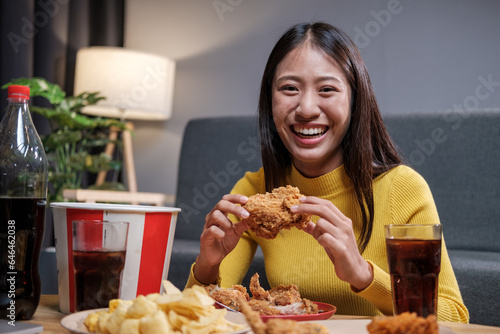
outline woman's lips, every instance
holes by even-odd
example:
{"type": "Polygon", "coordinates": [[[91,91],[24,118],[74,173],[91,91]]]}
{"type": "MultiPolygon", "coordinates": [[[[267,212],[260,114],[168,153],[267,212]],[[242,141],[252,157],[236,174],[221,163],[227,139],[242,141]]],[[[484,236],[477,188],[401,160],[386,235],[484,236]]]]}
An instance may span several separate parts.
{"type": "Polygon", "coordinates": [[[323,125],[312,125],[308,126],[292,125],[291,130],[295,136],[298,141],[304,144],[310,145],[315,144],[321,141],[325,135],[328,130],[328,127],[323,125]]]}

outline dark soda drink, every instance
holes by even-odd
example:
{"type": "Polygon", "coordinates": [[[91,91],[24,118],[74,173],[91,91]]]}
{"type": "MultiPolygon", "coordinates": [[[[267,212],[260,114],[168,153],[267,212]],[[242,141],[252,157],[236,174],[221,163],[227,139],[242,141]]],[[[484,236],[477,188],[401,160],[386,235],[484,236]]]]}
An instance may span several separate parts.
{"type": "Polygon", "coordinates": [[[39,198],[8,198],[0,197],[0,319],[12,321],[14,318],[20,320],[31,319],[39,303],[41,291],[41,284],[38,269],[38,265],[44,229],[45,218],[46,200],[39,198]]]}
{"type": "Polygon", "coordinates": [[[414,312],[421,316],[426,317],[431,314],[436,315],[437,309],[438,283],[438,276],[440,271],[441,257],[441,240],[399,239],[386,239],[387,252],[392,285],[394,309],[396,315],[405,312],[414,312]]]}
{"type": "Polygon", "coordinates": [[[114,251],[110,252],[102,251],[73,251],[73,262],[75,273],[76,311],[99,308],[103,308],[108,307],[109,300],[118,298],[122,272],[124,267],[126,251],[114,251]]]}
{"type": "Polygon", "coordinates": [[[29,110],[29,103],[30,87],[11,84],[8,88],[8,106],[5,114],[0,123],[0,319],[8,321],[10,326],[15,326],[15,319],[26,320],[31,318],[38,307],[41,290],[41,285],[38,269],[38,265],[44,231],[48,173],[48,163],[42,143],[33,124],[29,110]]]}

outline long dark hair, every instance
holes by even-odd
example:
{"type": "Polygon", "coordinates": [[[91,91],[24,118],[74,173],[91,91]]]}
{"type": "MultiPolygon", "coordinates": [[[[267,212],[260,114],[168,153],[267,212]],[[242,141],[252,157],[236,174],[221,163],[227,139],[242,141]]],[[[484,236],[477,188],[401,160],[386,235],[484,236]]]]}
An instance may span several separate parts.
{"type": "Polygon", "coordinates": [[[343,70],[350,85],[352,93],[351,114],[351,123],[341,144],[345,171],[352,181],[359,206],[361,210],[363,222],[362,228],[358,241],[358,246],[362,253],[367,245],[372,233],[374,211],[372,181],[377,176],[402,163],[395,146],[390,138],[384,125],[366,67],[357,48],[350,38],[341,30],[329,24],[320,22],[311,24],[306,23],[293,26],[281,37],[273,49],[268,59],[262,78],[259,102],[259,121],[262,159],[265,176],[266,192],[284,184],[285,171],[290,169],[292,164],[291,156],[281,140],[275,127],[272,114],[272,87],[277,66],[287,54],[307,41],[314,47],[318,48],[333,58],[343,70]]]}

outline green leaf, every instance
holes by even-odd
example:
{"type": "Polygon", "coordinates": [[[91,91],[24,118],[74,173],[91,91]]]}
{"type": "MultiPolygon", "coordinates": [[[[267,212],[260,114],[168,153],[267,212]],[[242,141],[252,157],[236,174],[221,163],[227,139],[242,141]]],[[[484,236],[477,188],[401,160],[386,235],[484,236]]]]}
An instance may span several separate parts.
{"type": "Polygon", "coordinates": [[[89,148],[99,147],[103,147],[107,145],[107,144],[111,142],[108,137],[104,132],[100,132],[102,133],[92,133],[87,135],[86,137],[87,141],[86,146],[89,148]]]}
{"type": "Polygon", "coordinates": [[[81,94],[76,97],[79,98],[83,100],[84,101],[83,106],[93,105],[97,103],[102,100],[103,100],[107,99],[103,96],[98,96],[99,92],[82,92],[81,94]]]}
{"type": "Polygon", "coordinates": [[[59,104],[65,97],[65,93],[59,85],[48,82],[46,79],[39,77],[32,78],[20,78],[11,80],[11,82],[5,84],[1,87],[4,89],[13,84],[18,85],[30,86],[30,96],[33,97],[40,96],[45,98],[52,104],[59,104]]]}
{"type": "Polygon", "coordinates": [[[102,171],[107,171],[121,168],[121,163],[117,161],[112,160],[110,156],[104,153],[96,154],[89,154],[86,152],[80,152],[71,156],[70,156],[66,166],[79,171],[87,171],[93,173],[98,173],[102,171]]]}
{"type": "Polygon", "coordinates": [[[89,156],[90,155],[86,152],[80,152],[78,153],[73,155],[68,158],[67,165],[68,167],[77,171],[83,171],[87,170],[87,156],[89,156]]]}
{"type": "Polygon", "coordinates": [[[60,186],[70,187],[72,183],[71,180],[75,179],[74,178],[74,174],[73,172],[63,173],[59,172],[57,173],[51,172],[53,173],[49,173],[49,181],[53,182],[54,183],[62,185],[60,186]]]}
{"type": "Polygon", "coordinates": [[[62,143],[69,144],[74,144],[80,142],[82,139],[82,132],[77,130],[65,129],[67,130],[58,130],[44,137],[43,144],[45,148],[55,149],[61,146],[62,143]]]}

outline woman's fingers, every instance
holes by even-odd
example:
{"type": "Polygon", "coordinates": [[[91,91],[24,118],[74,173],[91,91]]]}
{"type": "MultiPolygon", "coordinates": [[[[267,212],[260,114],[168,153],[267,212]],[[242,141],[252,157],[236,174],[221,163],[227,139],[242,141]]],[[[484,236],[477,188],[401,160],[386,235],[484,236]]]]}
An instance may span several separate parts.
{"type": "Polygon", "coordinates": [[[312,196],[300,198],[302,204],[292,207],[291,211],[295,213],[303,213],[315,215],[325,220],[329,224],[323,225],[323,233],[328,232],[328,233],[337,234],[341,231],[347,233],[352,230],[352,221],[342,213],[334,204],[329,201],[312,196]]]}
{"type": "Polygon", "coordinates": [[[231,227],[232,223],[228,218],[228,215],[231,214],[243,219],[248,217],[249,213],[240,205],[245,203],[249,199],[245,196],[239,195],[225,195],[222,200],[218,202],[212,210],[206,217],[205,224],[205,228],[208,228],[214,225],[222,229],[226,229],[231,227]]]}
{"type": "Polygon", "coordinates": [[[338,238],[339,236],[338,229],[334,227],[331,223],[320,217],[314,227],[312,234],[313,237],[317,240],[319,244],[326,248],[335,248],[339,242],[338,238]]]}
{"type": "Polygon", "coordinates": [[[316,225],[316,224],[311,221],[309,221],[306,226],[304,230],[306,232],[310,234],[311,235],[313,235],[316,225]]]}
{"type": "Polygon", "coordinates": [[[208,228],[207,228],[205,232],[204,232],[206,236],[214,238],[219,241],[223,239],[225,235],[225,233],[224,229],[219,226],[213,225],[208,228]]]}
{"type": "Polygon", "coordinates": [[[248,201],[248,197],[245,196],[232,194],[233,195],[225,195],[215,206],[210,213],[214,213],[216,211],[220,211],[227,217],[228,214],[233,214],[241,218],[247,218],[250,214],[241,206],[248,201]]]}
{"type": "Polygon", "coordinates": [[[343,213],[331,202],[327,200],[322,199],[312,196],[299,198],[302,204],[295,206],[291,207],[291,212],[306,213],[319,216],[324,218],[330,221],[344,217],[343,213]]]}
{"type": "Polygon", "coordinates": [[[247,230],[249,229],[249,225],[247,224],[245,220],[240,220],[240,221],[232,225],[234,229],[236,234],[240,236],[247,230]]]}
{"type": "Polygon", "coordinates": [[[248,197],[246,196],[241,195],[237,194],[227,194],[225,195],[224,195],[219,203],[223,201],[226,201],[231,203],[243,205],[244,204],[248,201],[248,197]]]}
{"type": "Polygon", "coordinates": [[[229,194],[224,196],[215,206],[211,212],[206,217],[203,232],[200,238],[201,245],[200,252],[206,258],[210,258],[211,262],[218,263],[236,246],[241,236],[249,227],[243,220],[250,215],[241,205],[245,203],[248,199],[246,196],[229,194]],[[228,217],[230,213],[243,219],[238,222],[233,224],[228,217]]]}

